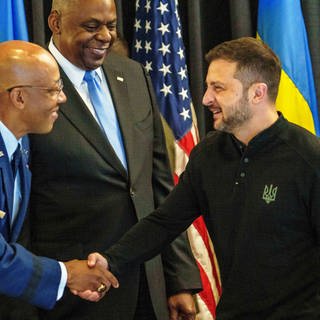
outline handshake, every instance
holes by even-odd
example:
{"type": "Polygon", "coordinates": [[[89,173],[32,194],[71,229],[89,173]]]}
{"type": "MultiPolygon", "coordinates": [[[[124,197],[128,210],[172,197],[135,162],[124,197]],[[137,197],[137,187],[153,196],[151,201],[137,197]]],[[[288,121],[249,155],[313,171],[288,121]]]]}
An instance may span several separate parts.
{"type": "Polygon", "coordinates": [[[119,283],[117,279],[108,269],[108,264],[106,259],[98,253],[93,253],[88,256],[88,260],[72,260],[64,263],[67,270],[67,285],[73,294],[87,300],[96,302],[100,300],[111,287],[117,288],[119,287],[119,283]]]}

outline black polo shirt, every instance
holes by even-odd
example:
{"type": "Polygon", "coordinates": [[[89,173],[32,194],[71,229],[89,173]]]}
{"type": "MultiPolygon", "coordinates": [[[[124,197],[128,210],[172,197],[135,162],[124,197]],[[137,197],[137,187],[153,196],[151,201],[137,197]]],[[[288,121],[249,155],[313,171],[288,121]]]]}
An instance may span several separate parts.
{"type": "Polygon", "coordinates": [[[203,215],[214,245],[220,268],[223,293],[217,308],[217,320],[232,319],[260,320],[265,319],[320,319],[319,278],[320,267],[319,258],[320,206],[320,144],[318,138],[305,130],[289,122],[281,116],[274,124],[251,140],[247,147],[237,140],[231,134],[215,131],[194,148],[187,167],[178,185],[159,209],[136,226],[133,231],[118,245],[107,252],[113,270],[120,270],[126,263],[147,258],[153,254],[190,224],[199,214],[203,215]]]}

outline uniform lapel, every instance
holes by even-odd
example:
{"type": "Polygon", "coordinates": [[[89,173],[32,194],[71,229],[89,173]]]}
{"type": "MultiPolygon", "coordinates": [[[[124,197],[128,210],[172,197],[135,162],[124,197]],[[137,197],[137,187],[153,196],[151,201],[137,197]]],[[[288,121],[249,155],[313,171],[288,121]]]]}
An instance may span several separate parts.
{"type": "Polygon", "coordinates": [[[1,228],[6,228],[8,234],[3,236],[9,241],[10,233],[10,224],[12,213],[13,201],[13,197],[14,183],[10,165],[6,149],[1,134],[0,135],[0,159],[1,183],[0,206],[0,210],[2,211],[1,215],[5,214],[1,224],[6,224],[1,228]]]}
{"type": "Polygon", "coordinates": [[[17,216],[12,227],[10,240],[15,243],[20,233],[26,214],[30,195],[31,179],[31,175],[28,164],[28,150],[22,147],[22,160],[19,168],[21,193],[22,197],[17,216]]]}
{"type": "Polygon", "coordinates": [[[60,70],[65,86],[65,92],[67,92],[67,103],[60,106],[60,110],[73,126],[77,128],[77,129],[95,149],[101,156],[107,162],[125,177],[127,177],[127,173],[101,129],[95,120],[71,82],[62,70],[60,70]]]}

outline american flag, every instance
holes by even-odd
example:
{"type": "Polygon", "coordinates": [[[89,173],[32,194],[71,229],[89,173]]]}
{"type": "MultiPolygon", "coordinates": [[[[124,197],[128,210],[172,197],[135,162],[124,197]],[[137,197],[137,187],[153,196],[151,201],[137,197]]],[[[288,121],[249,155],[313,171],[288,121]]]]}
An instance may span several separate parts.
{"type": "MultiPolygon", "coordinates": [[[[142,63],[150,74],[157,97],[161,115],[170,128],[174,137],[174,179],[177,184],[180,175],[184,170],[193,146],[198,142],[198,135],[189,87],[188,73],[186,63],[185,50],[182,38],[181,22],[179,17],[177,0],[136,0],[136,14],[134,26],[135,31],[132,58],[142,63]]],[[[215,256],[213,247],[202,217],[199,217],[188,230],[189,241],[200,270],[204,290],[196,296],[199,312],[196,319],[210,320],[215,318],[215,308],[221,294],[221,285],[218,265],[215,256]]]]}

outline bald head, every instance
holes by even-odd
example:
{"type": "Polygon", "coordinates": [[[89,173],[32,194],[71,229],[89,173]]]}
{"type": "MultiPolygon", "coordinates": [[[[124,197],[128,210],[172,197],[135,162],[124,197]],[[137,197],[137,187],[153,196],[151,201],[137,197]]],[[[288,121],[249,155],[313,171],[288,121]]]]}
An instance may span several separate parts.
{"type": "Polygon", "coordinates": [[[0,43],[0,90],[2,91],[15,86],[30,84],[36,85],[41,77],[51,73],[53,71],[58,71],[58,67],[56,62],[49,52],[37,45],[29,42],[14,40],[0,43]]]}
{"type": "Polygon", "coordinates": [[[11,132],[15,135],[17,139],[28,133],[48,133],[52,128],[54,123],[58,116],[59,104],[66,101],[66,97],[62,90],[59,68],[55,60],[48,51],[35,44],[23,41],[9,41],[0,43],[0,119],[11,132]]]}

